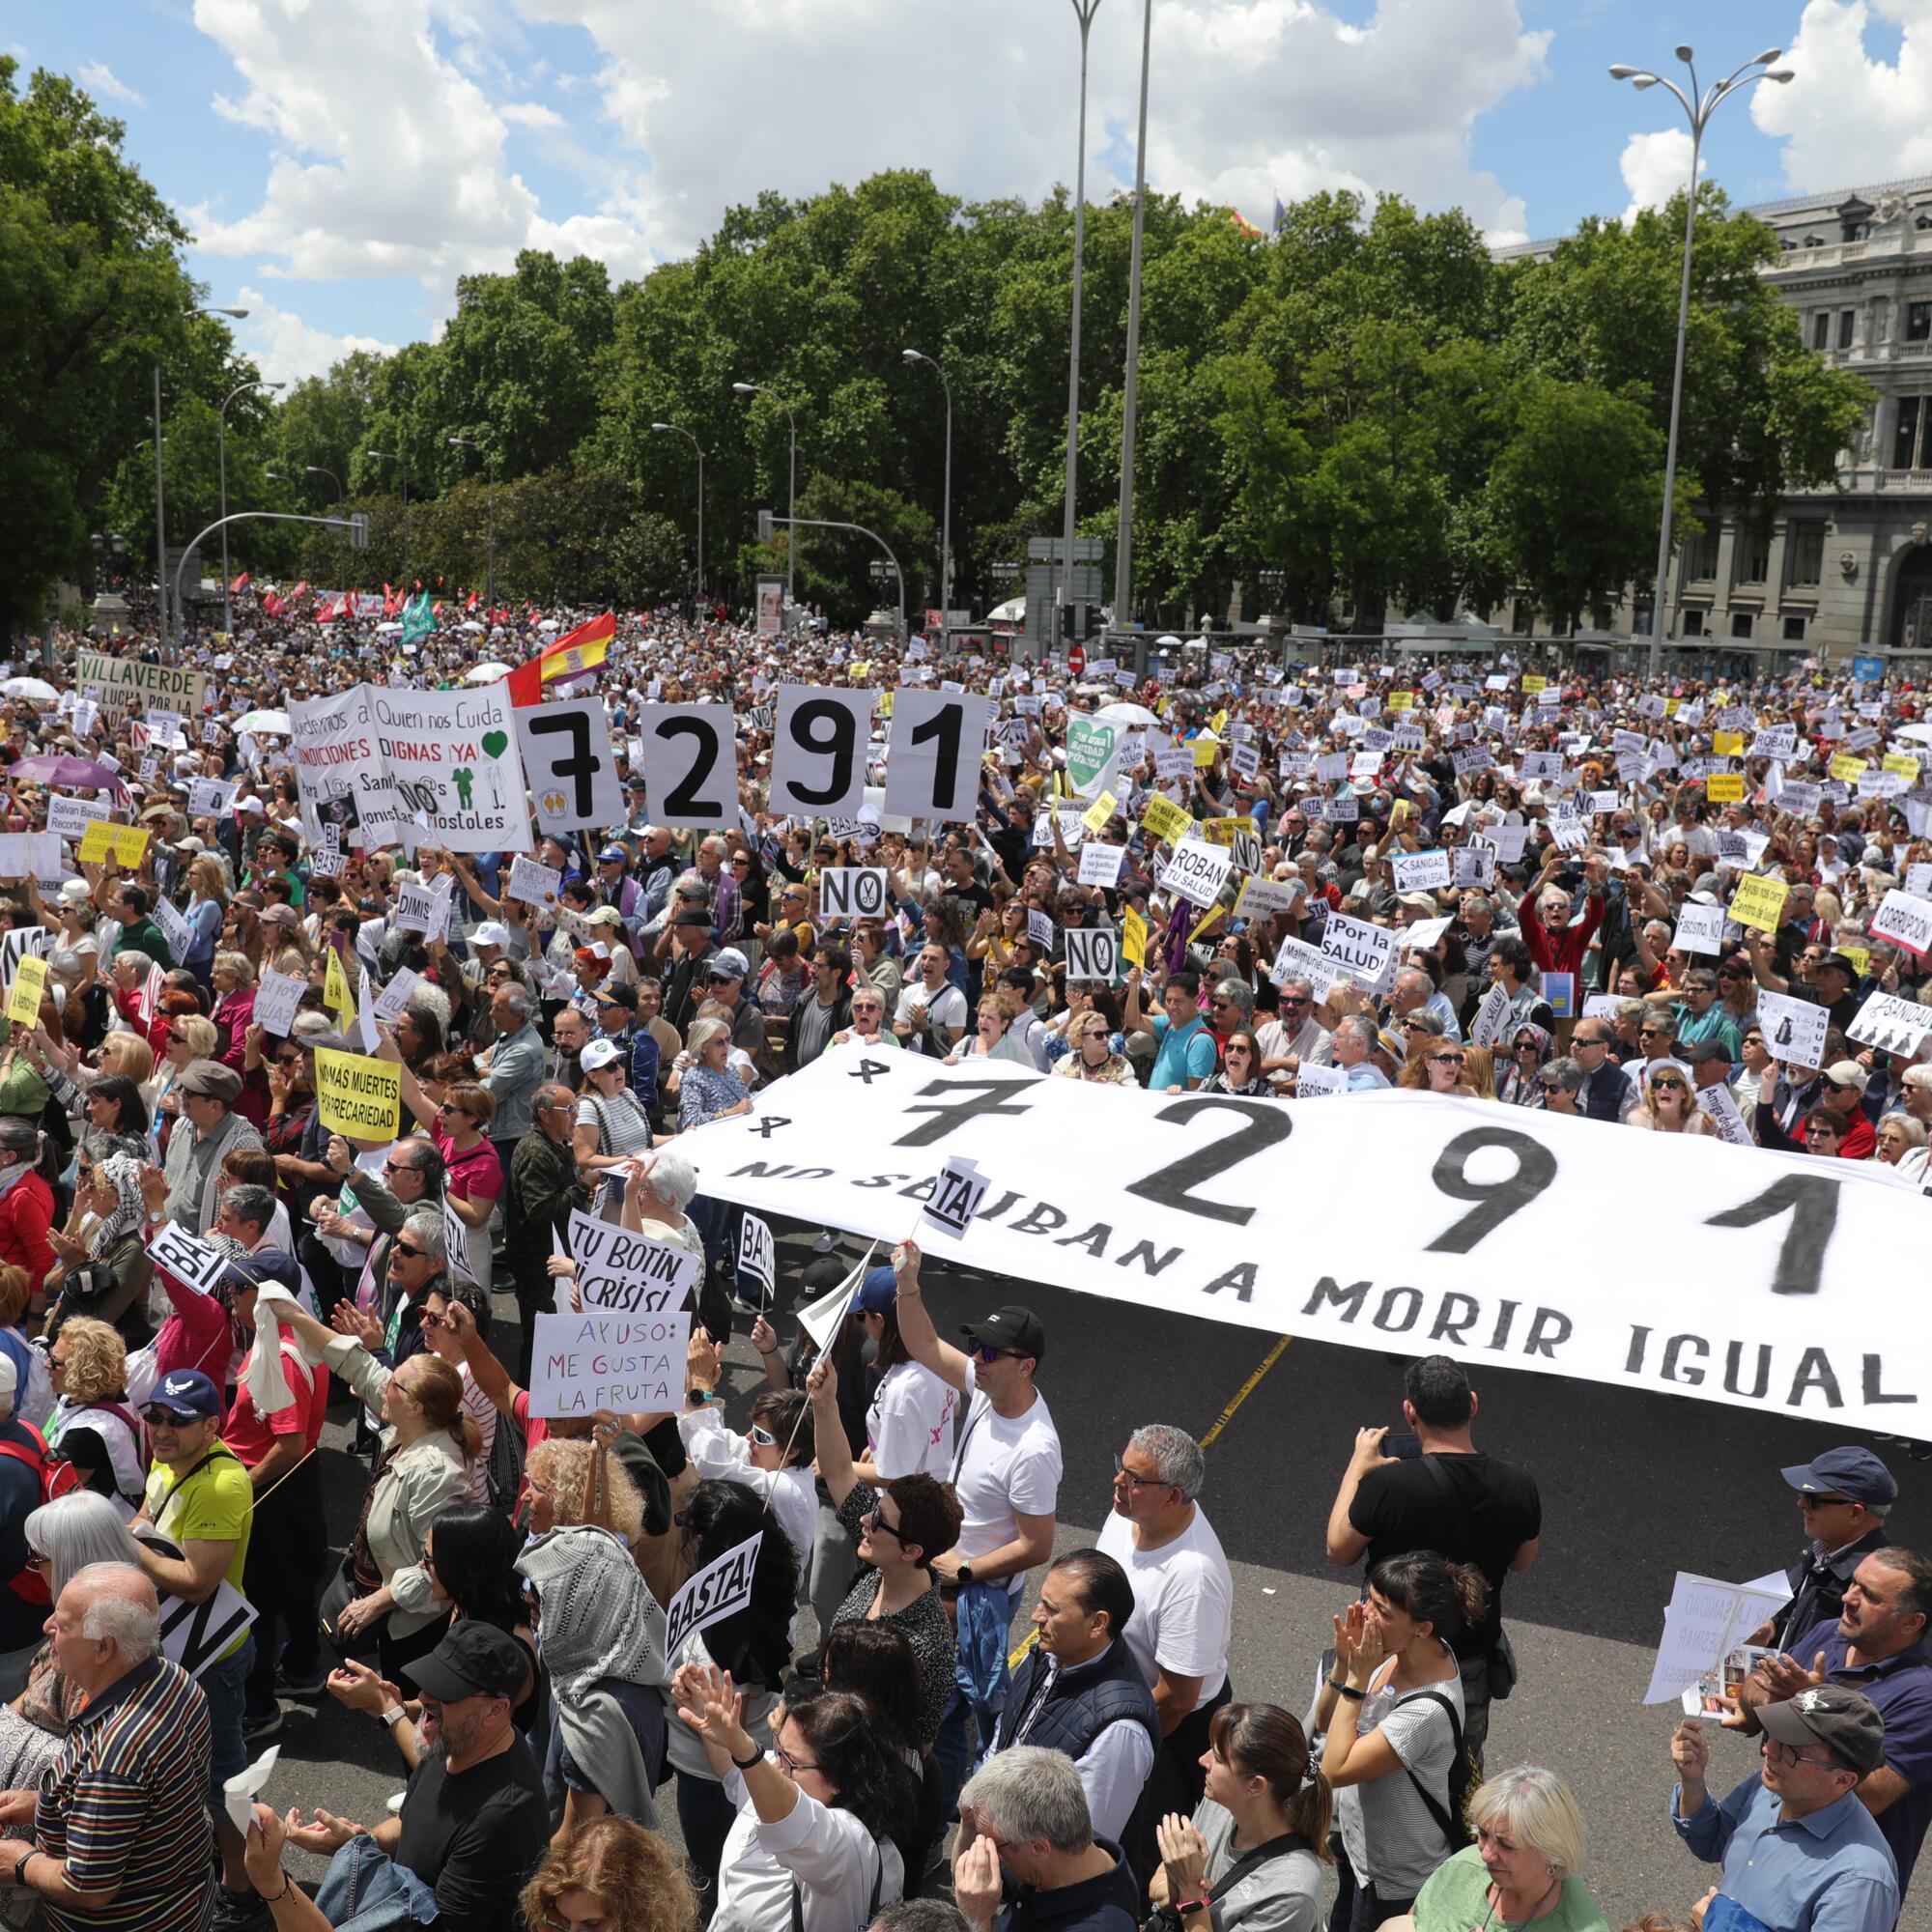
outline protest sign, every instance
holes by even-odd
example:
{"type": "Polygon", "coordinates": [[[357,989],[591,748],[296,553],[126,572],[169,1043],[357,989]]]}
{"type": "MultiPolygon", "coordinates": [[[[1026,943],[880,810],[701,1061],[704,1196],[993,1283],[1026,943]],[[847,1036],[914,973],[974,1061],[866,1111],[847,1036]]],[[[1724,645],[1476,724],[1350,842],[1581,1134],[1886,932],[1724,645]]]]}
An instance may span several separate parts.
{"type": "MultiPolygon", "coordinates": [[[[615,826],[625,822],[626,808],[604,697],[595,696],[514,709],[518,740],[540,832],[569,838],[588,826],[615,826]]],[[[729,713],[724,718],[725,746],[734,742],[729,713]]],[[[672,821],[680,826],[714,822],[686,817],[672,821]]],[[[657,741],[646,731],[646,748],[657,741]]],[[[735,802],[735,782],[729,793],[735,802]]]]}
{"type": "Polygon", "coordinates": [[[84,650],[77,653],[73,671],[76,688],[94,693],[104,717],[116,721],[132,712],[145,710],[156,701],[180,714],[198,715],[202,709],[207,678],[203,671],[84,650]]]}
{"type": "Polygon", "coordinates": [[[392,1024],[401,1017],[416,988],[422,983],[421,976],[408,967],[400,967],[371,1009],[376,1019],[392,1024]]]}
{"type": "Polygon", "coordinates": [[[1302,1061],[1298,1067],[1295,1080],[1295,1094],[1298,1098],[1309,1099],[1338,1096],[1348,1093],[1348,1077],[1345,1069],[1302,1061]]]}
{"type": "Polygon", "coordinates": [[[1746,874],[1740,881],[1728,908],[1728,917],[1744,925],[1769,933],[1775,933],[1780,922],[1789,888],[1786,881],[1763,875],[1746,874]]]}
{"type": "Polygon", "coordinates": [[[560,869],[543,865],[526,855],[519,854],[513,858],[504,895],[525,904],[554,912],[561,890],[562,874],[560,869]]]}
{"type": "Polygon", "coordinates": [[[1392,856],[1391,865],[1394,886],[1398,893],[1421,892],[1448,888],[1452,882],[1451,854],[1446,850],[1433,850],[1419,853],[1397,853],[1392,856]]]}
{"type": "Polygon", "coordinates": [[[1126,847],[1104,844],[1089,840],[1080,849],[1077,883],[1110,889],[1117,886],[1126,854],[1126,847]]]}
{"type": "Polygon", "coordinates": [[[1689,1573],[1677,1572],[1665,1614],[1664,1629],[1643,1701],[1647,1704],[1671,1703],[1690,1690],[1735,1647],[1784,1605],[1790,1596],[1781,1575],[1738,1586],[1689,1573]]]}
{"type": "Polygon", "coordinates": [[[1331,913],[1324,924],[1318,947],[1321,956],[1335,966],[1344,968],[1366,987],[1378,987],[1393,968],[1399,936],[1392,930],[1339,913],[1331,913]]]}
{"type": "Polygon", "coordinates": [[[774,1239],[768,1223],[757,1215],[747,1213],[741,1216],[736,1268],[740,1277],[748,1277],[760,1289],[759,1305],[769,1302],[775,1284],[776,1260],[774,1239]]]}
{"type": "Polygon", "coordinates": [[[1122,956],[1129,966],[1145,966],[1149,927],[1148,923],[1131,905],[1122,912],[1121,930],[1122,956]]]}
{"type": "Polygon", "coordinates": [[[88,825],[78,848],[77,857],[82,864],[111,863],[129,869],[139,867],[148,845],[150,835],[146,828],[115,824],[103,819],[96,819],[88,825]]]}
{"type": "Polygon", "coordinates": [[[395,923],[398,930],[412,931],[428,936],[436,934],[447,903],[446,898],[430,888],[407,882],[398,882],[395,923]]]}
{"type": "Polygon", "coordinates": [[[192,947],[195,935],[185,916],[165,895],[156,895],[150,912],[176,961],[184,960],[192,947]]]}
{"type": "Polygon", "coordinates": [[[1870,919],[1868,928],[1872,935],[1891,942],[1922,957],[1932,951],[1932,901],[1918,898],[1895,889],[1887,890],[1877,913],[1870,919]]]}
{"type": "Polygon", "coordinates": [[[1069,925],[1065,930],[1065,981],[1068,986],[1090,981],[1112,986],[1122,975],[1117,932],[1106,926],[1086,927],[1069,925]]]}
{"type": "Polygon", "coordinates": [[[681,1245],[624,1229],[574,1208],[568,1221],[569,1252],[577,1264],[576,1283],[583,1307],[637,1314],[660,1314],[685,1307],[696,1284],[701,1265],[697,1257],[681,1245]]]}
{"type": "Polygon", "coordinates": [[[887,874],[883,867],[827,867],[818,874],[818,908],[822,920],[841,922],[884,917],[888,904],[887,874]]]}
{"type": "Polygon", "coordinates": [[[674,1667],[687,1641],[695,1634],[741,1609],[751,1599],[763,1531],[729,1549],[691,1577],[674,1595],[666,1616],[665,1657],[674,1667]]]}
{"type": "Polygon", "coordinates": [[[1185,838],[1176,845],[1161,874],[1161,886],[1197,906],[1208,907],[1215,903],[1232,868],[1233,853],[1227,848],[1210,845],[1199,838],[1185,838]]]}
{"type": "Polygon", "coordinates": [[[1149,800],[1142,818],[1142,826],[1154,838],[1174,844],[1184,838],[1193,828],[1194,821],[1187,812],[1161,794],[1156,793],[1149,800]]]}
{"type": "Polygon", "coordinates": [[[228,1256],[193,1236],[171,1219],[156,1232],[148,1244],[148,1256],[155,1265],[168,1272],[179,1282],[204,1294],[212,1292],[228,1265],[228,1256]]]}
{"type": "Polygon", "coordinates": [[[7,1016],[10,1022],[34,1027],[39,1024],[42,1005],[45,995],[48,967],[44,957],[33,954],[23,954],[16,964],[8,998],[7,1016]]]}
{"type": "Polygon", "coordinates": [[[601,1407],[624,1413],[678,1411],[683,1406],[686,1353],[692,1319],[690,1310],[669,1310],[660,1314],[632,1314],[617,1310],[586,1307],[582,1314],[536,1313],[530,1379],[530,1414],[540,1417],[588,1417],[601,1407]]]}
{"type": "Polygon", "coordinates": [[[1055,938],[1055,926],[1051,915],[1037,906],[1027,908],[1026,921],[1028,937],[1043,954],[1050,953],[1055,938]]]}
{"type": "Polygon", "coordinates": [[[56,793],[47,797],[46,830],[71,842],[83,838],[95,821],[107,819],[110,809],[108,803],[101,799],[82,798],[56,793]]]}
{"type": "Polygon", "coordinates": [[[1119,734],[1114,724],[1099,723],[1076,716],[1067,720],[1065,748],[1066,776],[1077,797],[1090,797],[1109,781],[1118,762],[1119,734]]]}
{"type": "Polygon", "coordinates": [[[1789,1066],[1823,1066],[1825,1063],[1825,1037],[1832,1024],[1831,1010],[1808,1000],[1793,1000],[1784,994],[1760,991],[1757,997],[1757,1016],[1764,1033],[1764,1050],[1775,1060],[1781,1060],[1789,1066]]]}
{"type": "Polygon", "coordinates": [[[1725,921],[1724,909],[1719,905],[1699,903],[1687,900],[1681,908],[1672,944],[1677,950],[1714,955],[1722,952],[1722,937],[1725,921]]]}
{"type": "Polygon", "coordinates": [[[1102,790],[1088,809],[1081,815],[1081,825],[1089,833],[1096,837],[1103,832],[1109,820],[1119,809],[1118,801],[1110,790],[1102,790]]]}
{"type": "MultiPolygon", "coordinates": [[[[164,1590],[156,1590],[160,1616],[158,1634],[160,1653],[191,1677],[198,1676],[209,1664],[221,1658],[257,1618],[257,1611],[225,1577],[206,1600],[195,1604],[164,1590]]],[[[148,1527],[138,1533],[137,1542],[171,1561],[180,1562],[184,1553],[178,1545],[148,1527]]]]}
{"type": "Polygon", "coordinates": [[[957,1238],[962,1238],[990,1183],[979,1173],[975,1161],[956,1156],[949,1158],[922,1203],[922,1219],[957,1238]]]}
{"type": "Polygon", "coordinates": [[[1014,1178],[985,1190],[970,1226],[974,1264],[986,1272],[1381,1351],[1429,1350],[1466,1359],[1895,1433],[1903,1406],[1932,1403],[1932,1304],[1896,1294],[1897,1258],[1923,1248],[1923,1201],[1870,1165],[1723,1146],[1717,1138],[1608,1132],[1601,1122],[1436,1094],[1356,1093],[1322,1113],[1320,1132],[1297,1132],[1300,1102],[1212,1094],[1179,1096],[1036,1076],[978,1062],[947,1069],[916,1055],[882,1055],[869,1080],[853,1079],[849,1055],[830,1054],[754,1096],[751,1113],[710,1122],[694,1146],[703,1195],[894,1241],[905,1236],[908,1206],[931,1193],[933,1149],[1014,1178]],[[1600,1212],[1605,1198],[1645,1202],[1648,1241],[1674,1259],[1667,1271],[1550,1277],[1548,1243],[1600,1212]],[[1353,1198],[1365,1159],[1378,1173],[1376,1214],[1309,1219],[1306,1202],[1353,1198]],[[1106,1147],[1106,1161],[1069,1161],[1068,1148],[1106,1147]]]}
{"type": "Polygon", "coordinates": [[[306,980],[300,976],[281,973],[271,968],[264,968],[256,991],[252,1018],[269,1034],[284,1038],[288,1037],[307,985],[306,980]]]}
{"type": "Polygon", "coordinates": [[[354,1139],[394,1139],[400,1131],[401,1089],[399,1065],[342,1050],[318,1048],[314,1056],[319,1117],[325,1127],[354,1139]]]}
{"type": "Polygon", "coordinates": [[[1293,910],[1303,895],[1298,881],[1281,881],[1251,874],[1244,878],[1234,911],[1236,918],[1258,919],[1293,910]]]}
{"type": "Polygon", "coordinates": [[[1932,1008],[1882,992],[1870,993],[1846,1031],[1849,1039],[1907,1058],[1917,1056],[1932,1033],[1932,1008]]]}
{"type": "Polygon", "coordinates": [[[1746,795],[1746,782],[1743,774],[1711,773],[1704,781],[1706,797],[1712,803],[1741,803],[1746,795]]]}

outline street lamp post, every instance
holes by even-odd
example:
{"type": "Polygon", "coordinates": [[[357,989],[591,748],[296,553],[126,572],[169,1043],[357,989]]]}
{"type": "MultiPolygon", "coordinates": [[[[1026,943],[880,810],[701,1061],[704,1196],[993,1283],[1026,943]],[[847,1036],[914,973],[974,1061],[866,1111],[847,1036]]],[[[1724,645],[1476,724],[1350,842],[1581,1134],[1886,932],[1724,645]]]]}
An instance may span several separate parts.
{"type": "MultiPolygon", "coordinates": [[[[155,449],[156,492],[156,580],[160,639],[164,646],[171,640],[165,560],[164,486],[161,406],[161,366],[157,358],[153,370],[155,449]]],[[[199,305],[182,312],[185,317],[200,314],[222,315],[238,320],[246,318],[250,311],[243,307],[199,305]]]]}
{"type": "Polygon", "coordinates": [[[1061,607],[1070,611],[1078,458],[1077,446],[1084,246],[1084,192],[1085,138],[1090,29],[1101,0],[1071,0],[1080,31],[1080,68],[1071,304],[1068,404],[1063,540],[1059,586],[1061,607]]]}
{"type": "Polygon", "coordinates": [[[1135,480],[1134,470],[1146,188],[1145,168],[1147,138],[1152,0],[1144,0],[1143,37],[1124,380],[1122,403],[1122,459],[1113,620],[1118,628],[1126,626],[1132,607],[1132,526],[1135,480]]]}
{"type": "Polygon", "coordinates": [[[790,458],[788,498],[787,581],[786,597],[787,605],[795,607],[795,572],[796,531],[799,526],[796,517],[796,424],[792,408],[766,386],[740,381],[732,384],[734,392],[741,395],[766,394],[774,396],[785,412],[790,426],[790,458]]]}
{"type": "Polygon", "coordinates": [[[258,388],[278,392],[286,386],[285,383],[256,379],[236,385],[223,400],[218,412],[218,462],[220,513],[222,521],[222,570],[224,632],[233,637],[232,615],[225,478],[225,416],[227,409],[237,396],[248,390],[258,388]]]}
{"type": "Polygon", "coordinates": [[[497,458],[478,440],[451,434],[446,440],[450,445],[478,450],[483,453],[489,474],[488,500],[489,525],[485,600],[486,604],[494,610],[494,564],[495,531],[494,502],[496,483],[497,458]]]}
{"type": "MultiPolygon", "coordinates": [[[[651,426],[654,433],[673,433],[684,437],[691,444],[696,456],[697,483],[696,602],[701,606],[704,598],[704,469],[705,454],[695,434],[685,427],[665,421],[655,421],[651,426]]],[[[791,544],[788,539],[788,556],[791,544]]]]}
{"type": "Polygon", "coordinates": [[[1631,80],[1639,92],[1661,84],[1677,99],[1687,115],[1692,139],[1666,454],[1666,464],[1651,629],[1649,670],[1653,676],[1661,672],[1667,577],[1670,558],[1675,479],[1685,362],[1701,139],[1713,113],[1721,101],[1756,81],[1768,79],[1784,85],[1794,77],[1792,69],[1771,70],[1771,64],[1781,56],[1781,48],[1772,46],[1701,93],[1697,83],[1690,45],[1679,44],[1673,51],[1689,71],[1689,94],[1668,78],[1644,69],[1619,64],[1607,70],[1614,80],[1631,80]]]}
{"type": "Polygon", "coordinates": [[[952,450],[952,406],[949,382],[941,365],[933,356],[908,347],[902,351],[903,359],[909,362],[923,362],[933,368],[942,383],[946,407],[946,430],[942,526],[942,549],[940,592],[942,635],[945,630],[952,599],[951,579],[950,529],[951,476],[952,450]]]}
{"type": "Polygon", "coordinates": [[[371,447],[364,452],[371,457],[398,462],[402,473],[403,561],[405,578],[407,577],[409,558],[408,489],[409,477],[406,458],[399,453],[385,452],[371,447]]]}
{"type": "MultiPolygon", "coordinates": [[[[322,466],[306,465],[304,469],[304,475],[324,475],[329,479],[336,493],[333,500],[339,505],[347,500],[341,478],[331,469],[322,466]]],[[[338,595],[349,588],[349,572],[348,546],[345,542],[341,547],[342,582],[337,586],[338,595]]]]}

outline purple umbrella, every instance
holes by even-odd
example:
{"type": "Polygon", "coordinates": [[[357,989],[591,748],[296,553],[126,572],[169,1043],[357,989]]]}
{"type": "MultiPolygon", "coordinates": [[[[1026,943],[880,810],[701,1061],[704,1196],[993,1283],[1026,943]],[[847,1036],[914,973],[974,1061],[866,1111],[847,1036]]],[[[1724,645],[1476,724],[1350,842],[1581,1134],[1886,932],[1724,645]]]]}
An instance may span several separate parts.
{"type": "Polygon", "coordinates": [[[125,788],[125,781],[101,763],[63,753],[28,756],[17,761],[10,769],[12,776],[50,784],[90,788],[125,788]]]}

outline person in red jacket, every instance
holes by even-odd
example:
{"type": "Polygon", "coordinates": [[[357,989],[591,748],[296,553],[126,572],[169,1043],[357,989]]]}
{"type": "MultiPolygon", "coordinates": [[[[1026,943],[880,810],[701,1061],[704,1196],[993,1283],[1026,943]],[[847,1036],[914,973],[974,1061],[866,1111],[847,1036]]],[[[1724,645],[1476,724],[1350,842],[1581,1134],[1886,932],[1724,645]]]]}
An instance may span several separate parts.
{"type": "Polygon", "coordinates": [[[1604,889],[1607,871],[1606,861],[1594,857],[1586,861],[1587,905],[1583,918],[1572,924],[1574,909],[1570,894],[1551,882],[1553,873],[1566,863],[1567,854],[1552,846],[1541,872],[1520,900],[1519,915],[1520,932],[1540,972],[1579,975],[1583,953],[1602,922],[1605,907],[1604,889]]]}
{"type": "Polygon", "coordinates": [[[18,1265],[27,1271],[31,1293],[30,1306],[37,1310],[43,1305],[43,1286],[55,1262],[48,1236],[55,1208],[51,1188],[37,1170],[43,1137],[36,1123],[22,1116],[0,1116],[0,1264],[18,1265]]]}
{"type": "MultiPolygon", "coordinates": [[[[1841,1158],[1862,1160],[1871,1157],[1876,1149],[1876,1129],[1862,1108],[1868,1075],[1856,1061],[1843,1060],[1823,1069],[1821,1092],[1814,1114],[1826,1114],[1835,1119],[1840,1136],[1836,1153],[1841,1158]]],[[[1815,1153],[1826,1150],[1806,1148],[1815,1153]]]]}

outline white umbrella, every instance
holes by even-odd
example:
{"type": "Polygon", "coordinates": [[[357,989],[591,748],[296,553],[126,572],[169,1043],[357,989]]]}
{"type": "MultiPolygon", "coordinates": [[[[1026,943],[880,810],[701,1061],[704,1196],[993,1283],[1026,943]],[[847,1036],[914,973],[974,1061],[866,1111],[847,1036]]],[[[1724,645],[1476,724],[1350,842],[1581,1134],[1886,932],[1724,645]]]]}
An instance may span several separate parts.
{"type": "Polygon", "coordinates": [[[537,628],[546,631],[554,631],[559,628],[558,620],[553,619],[544,619],[539,622],[537,628]]]}
{"type": "Polygon", "coordinates": [[[1119,701],[1102,707],[1094,714],[1095,720],[1121,723],[1136,728],[1154,726],[1158,722],[1155,714],[1143,705],[1126,701],[1119,701]]]}
{"type": "Polygon", "coordinates": [[[466,619],[459,628],[464,632],[480,634],[486,631],[487,627],[483,622],[473,619],[466,619]]]}
{"type": "Polygon", "coordinates": [[[7,680],[0,688],[7,696],[21,697],[43,702],[58,702],[59,694],[54,687],[41,679],[29,676],[16,676],[7,680]]]}
{"type": "Polygon", "coordinates": [[[1156,646],[1162,648],[1179,648],[1182,641],[1176,636],[1172,634],[1165,634],[1156,639],[1156,646]]]}
{"type": "Polygon", "coordinates": [[[245,714],[238,720],[237,730],[277,735],[290,735],[292,727],[287,713],[258,708],[245,714]]]}
{"type": "Polygon", "coordinates": [[[376,627],[378,635],[393,635],[400,634],[404,628],[400,621],[391,621],[380,624],[376,627]]]}
{"type": "Polygon", "coordinates": [[[510,674],[511,667],[496,661],[479,665],[467,673],[464,680],[466,684],[479,685],[493,683],[510,674]]]}
{"type": "MultiPolygon", "coordinates": [[[[1896,735],[1905,738],[1932,745],[1932,723],[1903,725],[1897,728],[1896,735]]],[[[10,684],[7,689],[12,690],[10,684]]]]}

